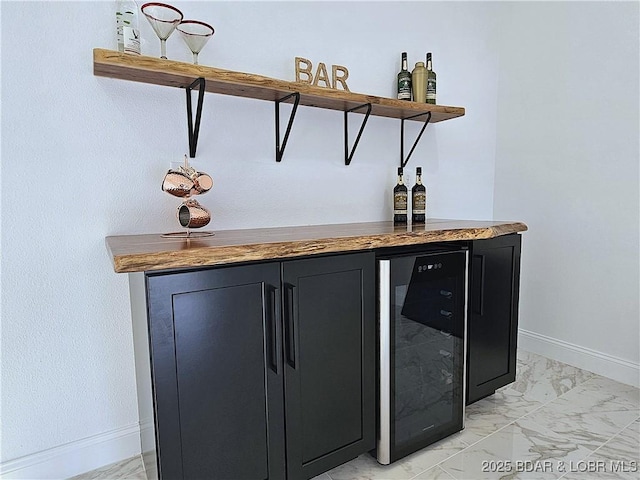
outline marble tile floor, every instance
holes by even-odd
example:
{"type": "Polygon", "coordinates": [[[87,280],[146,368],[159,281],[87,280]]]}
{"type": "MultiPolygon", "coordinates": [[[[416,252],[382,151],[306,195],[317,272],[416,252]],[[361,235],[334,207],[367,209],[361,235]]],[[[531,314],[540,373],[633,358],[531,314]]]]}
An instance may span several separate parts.
{"type": "MultiPolygon", "coordinates": [[[[409,480],[554,479],[573,480],[596,479],[640,479],[640,389],[528,352],[518,351],[517,381],[499,390],[492,396],[467,407],[465,430],[388,466],[380,466],[370,455],[363,455],[312,479],[317,480],[409,480]]],[[[146,479],[139,456],[78,476],[72,480],[95,480],[146,479]]]]}

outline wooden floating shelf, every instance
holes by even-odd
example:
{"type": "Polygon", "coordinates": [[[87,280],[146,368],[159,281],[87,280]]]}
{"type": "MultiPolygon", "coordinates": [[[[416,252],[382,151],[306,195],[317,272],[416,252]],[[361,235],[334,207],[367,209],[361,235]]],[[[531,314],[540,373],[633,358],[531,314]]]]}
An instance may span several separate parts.
{"type": "Polygon", "coordinates": [[[368,103],[372,104],[371,115],[401,119],[408,119],[422,113],[431,112],[430,124],[462,116],[466,113],[464,107],[456,107],[417,103],[314,86],[304,83],[285,81],[258,75],[233,71],[152,57],[130,55],[110,50],[96,48],[93,52],[94,56],[94,75],[158,85],[185,88],[192,84],[196,78],[205,78],[207,92],[264,100],[275,101],[296,92],[300,93],[299,105],[342,111],[346,111],[368,103]]]}

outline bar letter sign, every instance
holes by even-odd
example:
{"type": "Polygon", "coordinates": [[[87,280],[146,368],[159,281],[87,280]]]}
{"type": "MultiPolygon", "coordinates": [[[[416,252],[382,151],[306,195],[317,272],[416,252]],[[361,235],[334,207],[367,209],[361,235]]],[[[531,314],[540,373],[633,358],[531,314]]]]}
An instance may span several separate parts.
{"type": "Polygon", "coordinates": [[[350,91],[346,83],[349,73],[346,67],[338,65],[332,65],[332,76],[330,80],[324,63],[319,63],[314,76],[313,71],[313,66],[310,60],[300,57],[295,57],[296,82],[310,84],[316,86],[322,86],[319,82],[323,82],[325,87],[334,89],[338,89],[337,84],[339,83],[346,92],[350,91]],[[300,76],[305,74],[306,78],[300,76]]]}

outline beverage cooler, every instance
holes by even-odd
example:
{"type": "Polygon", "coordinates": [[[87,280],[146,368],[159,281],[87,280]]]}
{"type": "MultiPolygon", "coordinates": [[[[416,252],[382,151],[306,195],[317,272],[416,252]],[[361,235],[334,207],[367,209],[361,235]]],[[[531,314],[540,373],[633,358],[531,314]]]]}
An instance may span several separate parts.
{"type": "Polygon", "coordinates": [[[378,438],[375,454],[379,463],[388,464],[462,429],[464,425],[466,308],[467,296],[467,251],[463,249],[452,250],[444,250],[419,252],[407,255],[379,255],[378,260],[379,327],[378,438]]]}

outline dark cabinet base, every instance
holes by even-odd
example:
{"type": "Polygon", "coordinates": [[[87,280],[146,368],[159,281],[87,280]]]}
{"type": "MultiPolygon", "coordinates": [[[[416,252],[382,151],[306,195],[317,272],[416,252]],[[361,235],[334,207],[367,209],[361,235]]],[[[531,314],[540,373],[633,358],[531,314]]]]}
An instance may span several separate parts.
{"type": "Polygon", "coordinates": [[[373,448],[375,440],[375,269],[373,254],[353,254],[314,259],[285,262],[282,270],[285,319],[285,336],[289,347],[285,349],[285,375],[288,475],[292,479],[312,478],[373,448]]]}
{"type": "MultiPolygon", "coordinates": [[[[201,269],[130,274],[130,284],[142,453],[149,478],[179,479],[220,478],[261,480],[301,480],[313,477],[375,448],[375,357],[376,343],[375,255],[374,251],[287,261],[201,269]]],[[[516,234],[464,243],[470,249],[467,342],[467,405],[487,396],[515,379],[521,236],[516,234]]]]}
{"type": "Polygon", "coordinates": [[[497,389],[515,381],[518,320],[519,280],[520,274],[521,235],[513,234],[490,239],[470,242],[470,285],[467,335],[468,339],[467,358],[467,405],[494,393],[497,389]]]}
{"type": "Polygon", "coordinates": [[[170,479],[232,478],[237,480],[284,479],[284,448],[283,378],[271,368],[267,335],[278,314],[267,293],[279,286],[280,274],[278,264],[262,264],[235,268],[152,274],[146,275],[146,284],[151,371],[159,478],[170,479]]]}
{"type": "Polygon", "coordinates": [[[131,274],[130,279],[143,457],[149,478],[175,479],[300,480],[313,477],[372,449],[375,442],[375,274],[373,253],[320,257],[312,259],[185,271],[131,274]]]}

